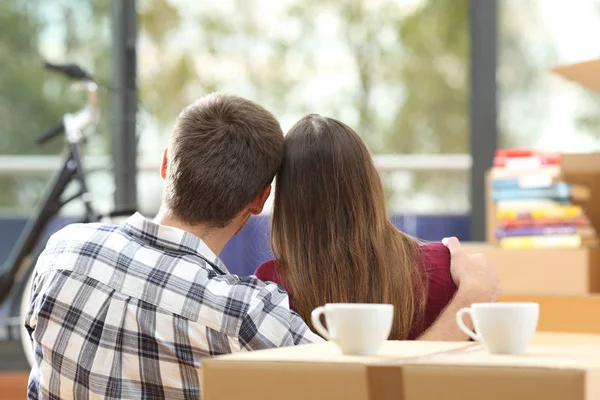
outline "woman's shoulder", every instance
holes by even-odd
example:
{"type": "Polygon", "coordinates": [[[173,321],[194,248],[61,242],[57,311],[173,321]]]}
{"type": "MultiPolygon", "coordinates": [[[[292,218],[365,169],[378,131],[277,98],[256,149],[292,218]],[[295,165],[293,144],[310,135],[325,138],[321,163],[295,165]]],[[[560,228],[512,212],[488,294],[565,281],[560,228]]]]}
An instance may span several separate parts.
{"type": "Polygon", "coordinates": [[[420,257],[420,262],[427,290],[423,329],[413,331],[412,338],[418,337],[421,333],[432,325],[452,299],[456,291],[456,287],[452,278],[450,267],[451,260],[449,251],[443,244],[439,243],[428,243],[420,245],[421,254],[420,257]]]}
{"type": "Polygon", "coordinates": [[[276,258],[262,263],[256,270],[254,275],[259,279],[266,282],[272,282],[277,284],[281,286],[286,290],[289,295],[290,299],[290,306],[293,310],[293,298],[292,300],[293,293],[291,289],[285,282],[281,277],[279,273],[279,262],[276,258]]]}
{"type": "Polygon", "coordinates": [[[424,268],[426,272],[432,272],[439,269],[448,270],[449,272],[450,264],[450,252],[446,246],[439,242],[433,242],[429,243],[425,243],[420,246],[422,262],[424,268]]]}
{"type": "Polygon", "coordinates": [[[256,270],[254,274],[256,277],[263,281],[268,281],[272,282],[279,283],[279,277],[277,272],[279,264],[277,259],[273,259],[262,263],[256,270]]]}
{"type": "Polygon", "coordinates": [[[456,289],[451,273],[450,265],[451,263],[451,258],[449,250],[441,242],[421,244],[421,265],[424,275],[429,287],[429,297],[440,297],[445,298],[453,295],[456,289]]]}

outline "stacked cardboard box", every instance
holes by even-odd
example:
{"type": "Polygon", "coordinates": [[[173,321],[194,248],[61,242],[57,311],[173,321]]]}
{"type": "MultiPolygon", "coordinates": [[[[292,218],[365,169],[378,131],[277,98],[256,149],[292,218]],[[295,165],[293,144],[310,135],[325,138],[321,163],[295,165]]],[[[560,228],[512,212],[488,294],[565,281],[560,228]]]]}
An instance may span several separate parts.
{"type": "Polygon", "coordinates": [[[489,263],[494,267],[498,274],[501,282],[503,294],[508,295],[548,295],[583,296],[593,293],[600,293],[600,248],[562,249],[506,249],[494,244],[478,243],[464,243],[463,247],[467,253],[480,253],[485,255],[489,263]]]}
{"type": "Polygon", "coordinates": [[[497,219],[495,237],[503,248],[574,248],[595,246],[598,242],[596,232],[581,206],[572,204],[571,200],[585,202],[590,199],[590,190],[584,185],[570,183],[561,177],[560,163],[561,155],[557,153],[548,153],[531,150],[513,149],[501,149],[496,152],[494,166],[490,172],[491,196],[495,206],[497,219]]]}
{"type": "Polygon", "coordinates": [[[507,399],[516,400],[591,400],[600,398],[600,349],[598,337],[583,335],[567,335],[537,334],[525,356],[492,356],[475,343],[447,342],[398,341],[384,343],[377,356],[367,357],[343,356],[332,342],[244,353],[205,359],[202,366],[203,399],[212,400],[244,399],[249,400],[304,400],[308,399],[349,400],[399,399],[406,400],[503,400],[507,399]],[[264,385],[268,376],[268,388],[264,385]]]}

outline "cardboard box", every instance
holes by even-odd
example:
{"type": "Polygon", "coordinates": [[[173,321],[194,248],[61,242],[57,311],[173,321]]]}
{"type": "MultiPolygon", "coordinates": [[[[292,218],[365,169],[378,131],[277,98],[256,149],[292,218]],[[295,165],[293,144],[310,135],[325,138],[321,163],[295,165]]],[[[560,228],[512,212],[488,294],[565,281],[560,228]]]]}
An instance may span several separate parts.
{"type": "Polygon", "coordinates": [[[596,231],[600,233],[600,153],[576,154],[570,154],[566,153],[561,156],[561,174],[565,181],[574,184],[580,184],[586,186],[590,189],[590,200],[584,202],[572,201],[573,204],[580,205],[583,209],[585,214],[596,231]]]}
{"type": "Polygon", "coordinates": [[[600,59],[594,59],[596,60],[591,60],[569,65],[555,67],[551,71],[562,76],[567,79],[577,83],[587,88],[600,92],[600,59]]]}
{"type": "Polygon", "coordinates": [[[574,332],[581,333],[600,334],[600,296],[596,295],[582,296],[564,296],[542,295],[503,295],[500,301],[524,302],[536,302],[540,304],[540,314],[538,326],[539,330],[559,332],[574,332]]]}
{"type": "Polygon", "coordinates": [[[533,399],[556,400],[583,400],[600,399],[600,346],[568,345],[530,345],[526,356],[491,356],[476,343],[430,342],[386,342],[376,357],[362,357],[342,356],[335,344],[325,343],[238,354],[208,359],[203,362],[203,398],[207,400],[243,399],[248,400],[314,400],[321,399],[360,400],[383,399],[418,400],[529,400],[533,399]]]}
{"type": "Polygon", "coordinates": [[[531,344],[538,345],[582,345],[586,346],[589,345],[600,346],[600,334],[565,333],[555,332],[538,331],[534,336],[531,344]]]}
{"type": "Polygon", "coordinates": [[[463,243],[463,248],[470,253],[483,253],[498,273],[504,294],[539,294],[562,295],[584,295],[592,293],[600,293],[600,249],[596,248],[566,249],[504,249],[496,245],[483,243],[463,243]]]}

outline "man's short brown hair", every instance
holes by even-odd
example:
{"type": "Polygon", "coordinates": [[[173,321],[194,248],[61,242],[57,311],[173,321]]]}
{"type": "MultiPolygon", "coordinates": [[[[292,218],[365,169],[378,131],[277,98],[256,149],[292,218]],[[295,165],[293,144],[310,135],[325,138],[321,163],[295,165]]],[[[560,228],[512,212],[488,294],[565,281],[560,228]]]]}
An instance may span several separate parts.
{"type": "Polygon", "coordinates": [[[283,160],[284,152],[283,133],[277,120],[270,112],[252,101],[230,94],[214,93],[196,101],[184,109],[178,117],[171,138],[167,157],[168,163],[164,200],[166,205],[175,216],[190,224],[202,223],[219,228],[224,227],[272,181],[283,160]]]}

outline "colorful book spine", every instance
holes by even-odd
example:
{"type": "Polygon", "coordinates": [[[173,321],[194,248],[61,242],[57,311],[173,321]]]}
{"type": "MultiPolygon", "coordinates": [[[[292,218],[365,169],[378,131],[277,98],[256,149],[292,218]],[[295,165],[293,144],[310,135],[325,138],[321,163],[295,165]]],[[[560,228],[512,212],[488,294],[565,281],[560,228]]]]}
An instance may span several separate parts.
{"type": "Polygon", "coordinates": [[[538,168],[492,168],[490,172],[490,177],[494,179],[519,178],[529,176],[536,176],[545,175],[550,177],[554,179],[560,177],[560,165],[546,165],[538,168]]]}
{"type": "Polygon", "coordinates": [[[499,190],[535,188],[550,188],[556,182],[556,177],[548,174],[531,174],[517,177],[511,177],[491,179],[491,186],[493,191],[499,190]]]}
{"type": "Polygon", "coordinates": [[[579,227],[586,225],[589,221],[583,216],[578,217],[570,218],[547,218],[537,219],[527,218],[523,218],[512,220],[503,220],[499,221],[499,227],[505,229],[509,229],[531,227],[553,226],[562,225],[569,225],[579,227]]]}
{"type": "Polygon", "coordinates": [[[496,202],[496,207],[497,211],[513,211],[528,212],[534,210],[563,207],[571,205],[569,201],[562,200],[542,199],[512,199],[510,200],[501,200],[496,202]]]}
{"type": "Polygon", "coordinates": [[[578,235],[555,235],[553,236],[535,236],[513,237],[506,237],[499,240],[501,247],[509,249],[525,249],[548,248],[579,248],[582,244],[582,238],[578,235]]]}
{"type": "Polygon", "coordinates": [[[493,200],[497,201],[526,199],[539,200],[547,199],[551,200],[566,201],[570,199],[571,188],[569,184],[563,182],[559,182],[548,188],[526,188],[504,189],[493,190],[493,200]]]}
{"type": "Polygon", "coordinates": [[[545,155],[541,154],[537,155],[525,157],[495,157],[493,163],[493,167],[512,168],[516,168],[533,169],[548,165],[560,165],[560,157],[555,155],[545,155]]]}
{"type": "Polygon", "coordinates": [[[576,226],[539,226],[537,227],[507,228],[499,228],[496,232],[496,237],[500,238],[509,237],[538,236],[565,235],[573,235],[578,234],[578,230],[576,226]]]}
{"type": "Polygon", "coordinates": [[[495,153],[495,157],[503,158],[515,158],[524,157],[543,156],[547,156],[561,159],[560,158],[561,153],[557,152],[544,152],[532,149],[497,149],[495,153]]]}
{"type": "Polygon", "coordinates": [[[553,207],[534,209],[524,211],[517,209],[497,209],[497,218],[501,220],[533,219],[565,218],[578,218],[583,216],[583,209],[579,206],[556,206],[558,207],[553,207]]]}
{"type": "Polygon", "coordinates": [[[591,187],[580,183],[567,181],[561,170],[561,153],[536,151],[531,149],[498,149],[493,160],[493,167],[489,174],[490,199],[494,201],[496,217],[496,237],[501,247],[511,249],[525,249],[578,248],[586,246],[597,246],[599,242],[595,228],[591,225],[581,206],[573,205],[591,200],[591,187]]]}

